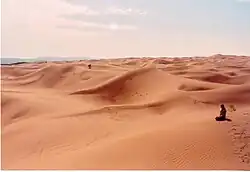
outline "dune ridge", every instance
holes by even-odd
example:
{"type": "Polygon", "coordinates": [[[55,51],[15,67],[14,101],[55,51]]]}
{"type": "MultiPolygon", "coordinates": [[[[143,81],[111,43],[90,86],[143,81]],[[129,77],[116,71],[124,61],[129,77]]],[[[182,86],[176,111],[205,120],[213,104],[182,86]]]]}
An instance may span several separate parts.
{"type": "Polygon", "coordinates": [[[250,170],[250,164],[249,126],[250,120],[250,65],[249,61],[250,57],[216,55],[211,57],[183,58],[144,58],[110,59],[90,61],[55,62],[41,63],[29,63],[7,66],[1,66],[1,100],[2,116],[1,120],[2,138],[2,169],[110,169],[161,169],[216,170],[250,170]],[[219,106],[222,102],[226,106],[228,113],[228,121],[216,122],[214,118],[219,115],[219,106]],[[88,69],[90,62],[92,67],[88,69]]]}

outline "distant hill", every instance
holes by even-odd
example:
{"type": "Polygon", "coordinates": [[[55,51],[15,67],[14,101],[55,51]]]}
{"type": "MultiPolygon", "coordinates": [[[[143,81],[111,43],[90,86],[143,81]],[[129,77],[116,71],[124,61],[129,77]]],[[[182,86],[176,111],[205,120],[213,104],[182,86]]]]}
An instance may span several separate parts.
{"type": "Polygon", "coordinates": [[[24,59],[16,58],[1,58],[1,64],[11,64],[15,63],[24,62],[25,60],[24,59]]]}
{"type": "Polygon", "coordinates": [[[50,61],[48,62],[55,61],[69,61],[86,60],[90,60],[94,58],[82,57],[47,57],[31,58],[8,58],[4,57],[2,58],[1,59],[1,64],[3,65],[14,64],[26,62],[41,62],[50,61]]]}

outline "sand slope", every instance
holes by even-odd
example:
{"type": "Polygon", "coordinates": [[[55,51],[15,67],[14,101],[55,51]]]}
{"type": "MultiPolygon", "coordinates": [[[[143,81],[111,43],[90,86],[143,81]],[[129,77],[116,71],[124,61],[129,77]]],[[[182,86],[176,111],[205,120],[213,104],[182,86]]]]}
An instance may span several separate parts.
{"type": "Polygon", "coordinates": [[[120,59],[91,61],[35,63],[1,67],[1,100],[2,116],[1,120],[2,138],[2,169],[219,169],[250,170],[250,105],[250,57],[236,57],[218,55],[204,58],[155,58],[120,59]],[[232,121],[217,122],[213,119],[219,114],[219,106],[223,102],[228,110],[228,118],[232,121]],[[88,63],[92,63],[92,70],[87,67],[88,63]]]}

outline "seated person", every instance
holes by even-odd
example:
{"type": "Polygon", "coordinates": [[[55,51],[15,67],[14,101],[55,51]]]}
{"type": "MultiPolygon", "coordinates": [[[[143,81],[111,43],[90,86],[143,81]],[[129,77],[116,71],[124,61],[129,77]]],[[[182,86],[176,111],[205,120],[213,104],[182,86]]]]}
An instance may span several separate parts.
{"type": "Polygon", "coordinates": [[[226,120],[226,114],[227,112],[225,107],[224,104],[221,105],[220,116],[215,118],[217,122],[218,121],[221,121],[226,120]]]}

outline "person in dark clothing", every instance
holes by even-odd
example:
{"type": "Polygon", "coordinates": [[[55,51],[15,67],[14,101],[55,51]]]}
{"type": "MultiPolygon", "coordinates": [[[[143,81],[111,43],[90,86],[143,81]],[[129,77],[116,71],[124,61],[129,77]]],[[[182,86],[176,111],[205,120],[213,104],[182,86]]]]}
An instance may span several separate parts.
{"type": "Polygon", "coordinates": [[[218,121],[222,121],[226,120],[226,115],[227,111],[223,103],[220,107],[221,107],[220,112],[220,116],[215,118],[217,122],[218,121]]]}
{"type": "Polygon", "coordinates": [[[88,66],[88,67],[90,70],[92,66],[91,65],[90,63],[88,66]]]}

